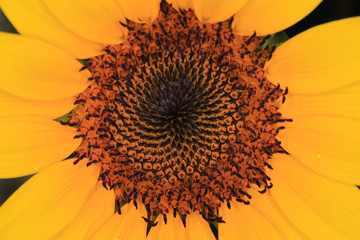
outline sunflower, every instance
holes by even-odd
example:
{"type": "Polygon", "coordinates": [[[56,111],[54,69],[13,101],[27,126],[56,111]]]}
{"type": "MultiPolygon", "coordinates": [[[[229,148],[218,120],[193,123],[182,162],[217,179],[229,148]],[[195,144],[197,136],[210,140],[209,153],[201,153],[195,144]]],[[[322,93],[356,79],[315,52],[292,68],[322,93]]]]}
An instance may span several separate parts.
{"type": "Polygon", "coordinates": [[[0,239],[357,239],[360,235],[360,195],[357,187],[360,183],[359,145],[360,141],[359,113],[360,109],[359,55],[360,17],[349,18],[314,27],[292,38],[276,48],[268,43],[270,35],[289,27],[310,13],[321,1],[317,0],[290,1],[244,0],[112,0],[100,1],[0,0],[1,7],[20,35],[1,33],[0,128],[0,178],[11,178],[35,174],[0,207],[0,239]]]}

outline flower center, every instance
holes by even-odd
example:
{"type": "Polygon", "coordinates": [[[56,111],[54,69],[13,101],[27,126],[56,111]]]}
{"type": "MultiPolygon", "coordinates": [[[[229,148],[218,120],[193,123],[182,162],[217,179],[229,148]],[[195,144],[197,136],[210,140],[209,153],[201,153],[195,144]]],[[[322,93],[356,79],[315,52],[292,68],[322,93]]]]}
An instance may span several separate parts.
{"type": "Polygon", "coordinates": [[[151,222],[159,213],[165,216],[171,211],[178,213],[185,222],[186,215],[193,211],[197,211],[210,221],[223,221],[218,215],[219,207],[233,199],[248,205],[251,197],[246,190],[255,183],[264,192],[272,186],[264,170],[271,167],[268,162],[274,152],[284,152],[276,138],[277,133],[281,128],[277,124],[288,119],[282,119],[277,106],[281,97],[287,93],[265,79],[263,63],[271,57],[271,52],[260,48],[265,41],[255,36],[250,37],[234,36],[231,29],[231,19],[217,24],[200,24],[192,10],[177,12],[163,0],[159,16],[151,26],[129,21],[123,25],[129,29],[127,41],[119,45],[110,45],[105,49],[106,54],[89,59],[86,67],[92,74],[92,85],[77,97],[77,107],[72,114],[67,124],[78,126],[78,137],[83,138],[83,142],[75,152],[78,157],[77,162],[87,157],[89,165],[98,162],[102,165],[99,179],[106,188],[114,189],[118,206],[131,202],[143,202],[148,212],[147,220],[151,222]]]}

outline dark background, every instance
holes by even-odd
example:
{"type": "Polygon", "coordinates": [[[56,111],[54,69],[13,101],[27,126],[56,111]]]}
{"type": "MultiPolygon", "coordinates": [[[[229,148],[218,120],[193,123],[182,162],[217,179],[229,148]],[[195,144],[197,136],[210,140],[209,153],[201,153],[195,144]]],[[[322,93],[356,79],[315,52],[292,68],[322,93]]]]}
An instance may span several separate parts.
{"type": "MultiPolygon", "coordinates": [[[[360,0],[324,0],[311,14],[295,25],[286,30],[287,35],[291,37],[311,27],[334,20],[340,19],[353,16],[360,16],[360,0]]],[[[8,179],[0,179],[0,205],[25,181],[29,177],[20,177],[22,178],[8,179]]],[[[0,31],[11,32],[16,32],[9,22],[0,10],[0,31]]],[[[358,39],[354,39],[355,41],[358,39]]]]}

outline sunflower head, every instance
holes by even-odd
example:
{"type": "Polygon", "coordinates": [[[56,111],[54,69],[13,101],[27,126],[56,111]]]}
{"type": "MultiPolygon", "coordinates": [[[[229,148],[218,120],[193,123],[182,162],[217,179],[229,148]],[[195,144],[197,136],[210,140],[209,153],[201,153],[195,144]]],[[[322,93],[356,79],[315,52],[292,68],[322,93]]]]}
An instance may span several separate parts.
{"type": "Polygon", "coordinates": [[[360,200],[359,191],[353,184],[360,184],[359,153],[359,74],[354,70],[359,64],[360,45],[343,43],[360,37],[354,30],[360,25],[360,18],[352,18],[313,28],[289,40],[276,49],[269,42],[275,37],[266,35],[280,31],[298,21],[318,5],[320,0],[287,1],[247,0],[113,0],[109,1],[87,0],[58,1],[44,0],[0,0],[2,8],[21,35],[0,33],[0,74],[2,78],[0,82],[0,177],[16,177],[39,172],[20,188],[0,209],[0,239],[224,239],[355,239],[359,236],[360,200]],[[70,114],[57,118],[70,110],[70,114]]]}

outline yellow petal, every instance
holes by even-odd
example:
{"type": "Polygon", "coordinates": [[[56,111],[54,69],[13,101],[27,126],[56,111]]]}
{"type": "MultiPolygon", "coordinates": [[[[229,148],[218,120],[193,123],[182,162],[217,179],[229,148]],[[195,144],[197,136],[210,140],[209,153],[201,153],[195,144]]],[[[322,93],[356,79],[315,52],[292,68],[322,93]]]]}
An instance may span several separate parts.
{"type": "Polygon", "coordinates": [[[286,101],[281,107],[280,111],[284,115],[292,118],[300,116],[313,115],[340,116],[338,117],[355,118],[360,119],[360,82],[355,83],[342,88],[329,91],[324,93],[306,94],[301,94],[289,93],[286,97],[286,101]]]}
{"type": "Polygon", "coordinates": [[[249,0],[235,16],[233,23],[233,28],[235,33],[241,35],[252,35],[255,31],[259,36],[271,34],[281,31],[295,24],[306,16],[321,3],[321,0],[279,0],[275,1],[263,0],[249,0]]]}
{"type": "Polygon", "coordinates": [[[209,240],[215,240],[215,237],[211,230],[211,229],[207,221],[204,220],[200,214],[196,213],[192,213],[187,216],[186,221],[186,227],[185,229],[187,238],[185,239],[192,240],[206,239],[209,240]]]}
{"type": "Polygon", "coordinates": [[[184,9],[186,10],[190,8],[194,8],[192,6],[192,0],[167,0],[167,1],[170,5],[171,3],[173,7],[178,10],[180,9],[184,9]]]}
{"type": "Polygon", "coordinates": [[[59,232],[78,214],[86,200],[93,191],[97,181],[99,172],[99,166],[92,165],[88,167],[83,163],[74,164],[72,159],[55,164],[34,176],[15,192],[0,208],[0,239],[48,239],[59,232]]]}
{"type": "Polygon", "coordinates": [[[80,143],[81,139],[74,139],[76,129],[71,127],[63,126],[59,123],[54,121],[38,117],[22,116],[13,116],[9,117],[0,117],[0,178],[9,178],[27,175],[35,173],[54,163],[62,160],[70,155],[80,143]]]}
{"type": "Polygon", "coordinates": [[[280,83],[283,87],[288,86],[290,92],[297,93],[313,93],[324,92],[339,88],[355,82],[359,80],[359,74],[356,70],[360,63],[360,46],[356,40],[360,38],[360,17],[355,17],[332,22],[314,27],[294,37],[283,44],[274,52],[273,57],[265,66],[266,73],[270,80],[275,83],[280,83]]]}
{"type": "Polygon", "coordinates": [[[208,223],[202,218],[200,214],[196,213],[192,213],[186,217],[186,226],[185,228],[179,216],[174,218],[172,214],[167,214],[167,221],[166,225],[162,216],[157,217],[158,225],[151,228],[149,235],[147,239],[182,240],[191,240],[206,239],[210,240],[215,238],[208,223]]]}
{"type": "Polygon", "coordinates": [[[82,92],[87,86],[89,81],[87,79],[91,74],[86,71],[79,72],[82,66],[78,61],[60,49],[50,44],[15,34],[0,33],[0,66],[0,74],[2,78],[0,82],[0,89],[20,97],[37,100],[58,100],[68,98],[82,92]]]}
{"type": "Polygon", "coordinates": [[[360,234],[359,222],[360,216],[360,191],[356,186],[343,184],[329,180],[311,172],[298,163],[289,156],[284,154],[274,155],[274,159],[271,163],[274,169],[267,174],[272,178],[273,188],[269,190],[275,201],[293,224],[310,239],[357,239],[360,234]]]}
{"type": "Polygon", "coordinates": [[[224,219],[225,223],[219,223],[219,240],[228,240],[251,239],[283,239],[279,230],[274,227],[263,215],[250,205],[246,205],[233,201],[231,205],[231,209],[229,209],[225,206],[221,207],[220,214],[224,219]]]}
{"type": "Polygon", "coordinates": [[[133,21],[138,22],[145,22],[149,24],[153,22],[155,20],[159,13],[161,0],[116,0],[121,9],[124,14],[125,17],[133,21]]]}
{"type": "Polygon", "coordinates": [[[68,29],[55,18],[40,0],[1,0],[0,3],[3,11],[12,24],[21,35],[32,37],[54,44],[68,52],[73,56],[80,59],[88,58],[94,56],[99,55],[104,47],[104,45],[90,41],[81,37],[68,29]]]}
{"type": "Polygon", "coordinates": [[[61,229],[63,230],[59,230],[61,231],[59,232],[55,235],[54,235],[50,238],[48,239],[51,240],[57,240],[61,239],[61,237],[64,231],[64,229],[61,229]]]}
{"type": "Polygon", "coordinates": [[[98,182],[95,193],[90,197],[81,210],[76,218],[67,226],[62,234],[58,239],[86,239],[86,236],[91,236],[97,228],[103,224],[108,218],[114,215],[115,205],[115,198],[113,190],[107,190],[98,182]]]}
{"type": "Polygon", "coordinates": [[[284,130],[280,131],[279,139],[282,143],[283,148],[287,151],[300,163],[322,175],[336,180],[352,184],[360,184],[360,129],[360,121],[348,118],[343,118],[328,116],[309,116],[305,117],[296,117],[293,122],[288,124],[284,130]]]}
{"type": "MultiPolygon", "coordinates": [[[[251,201],[250,206],[254,209],[266,219],[268,223],[272,225],[277,231],[277,232],[281,234],[282,239],[302,240],[307,238],[303,234],[286,216],[275,202],[269,191],[263,194],[261,194],[258,192],[250,189],[249,193],[252,197],[251,201]]],[[[247,207],[246,205],[242,204],[241,205],[242,208],[247,207]]],[[[266,224],[266,220],[262,223],[266,224]]],[[[239,204],[241,203],[236,203],[239,204]]]]}
{"type": "Polygon", "coordinates": [[[187,239],[187,235],[186,230],[179,216],[177,216],[174,218],[172,214],[168,214],[167,217],[167,221],[166,225],[162,216],[160,216],[155,220],[159,222],[158,223],[157,226],[151,228],[147,238],[147,240],[185,240],[187,239]]]}
{"type": "Polygon", "coordinates": [[[122,27],[119,21],[124,21],[125,20],[120,10],[114,0],[89,0],[85,1],[83,0],[61,1],[45,0],[44,2],[51,12],[58,20],[75,33],[90,40],[106,44],[118,44],[124,41],[127,34],[124,27],[122,27]]]}
{"type": "Polygon", "coordinates": [[[75,97],[72,97],[65,99],[53,101],[42,101],[30,100],[17,97],[13,95],[0,90],[0,117],[5,116],[16,115],[20,115],[41,116],[46,117],[50,119],[54,119],[60,116],[64,115],[74,108],[75,97]]]}
{"type": "Polygon", "coordinates": [[[223,21],[228,19],[234,15],[235,13],[239,11],[248,0],[193,0],[193,6],[196,14],[198,18],[201,22],[208,23],[213,23],[223,21]]]}
{"type": "Polygon", "coordinates": [[[147,224],[141,216],[147,216],[145,208],[141,203],[138,210],[131,204],[127,204],[121,208],[121,215],[115,214],[111,217],[104,223],[102,227],[98,228],[95,233],[90,239],[95,240],[99,240],[110,239],[119,240],[123,239],[130,240],[146,240],[146,232],[147,224]]]}

